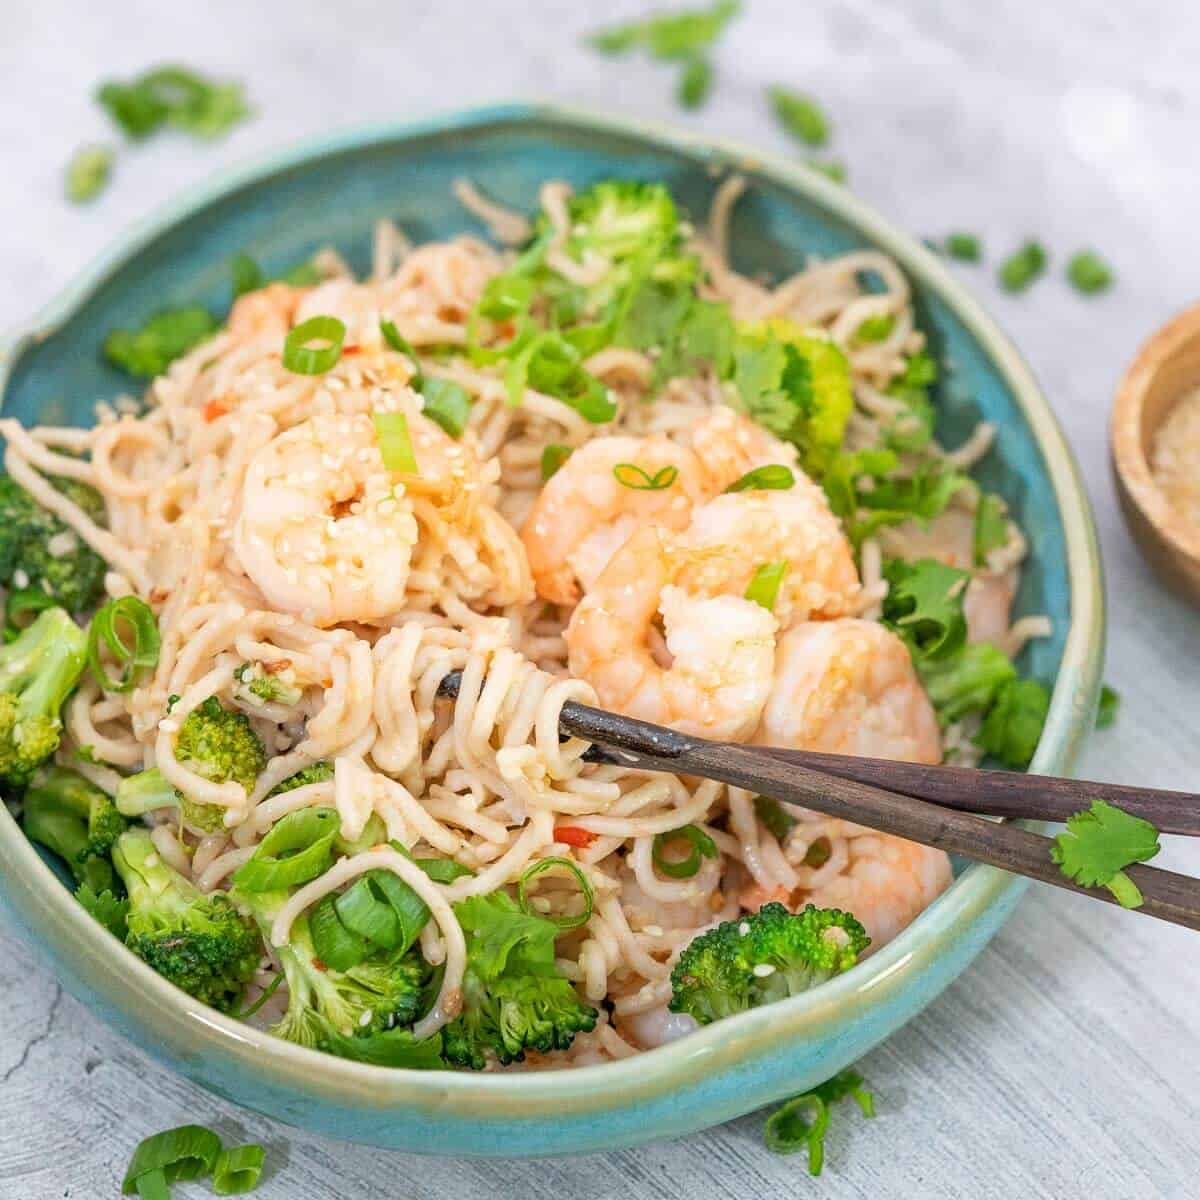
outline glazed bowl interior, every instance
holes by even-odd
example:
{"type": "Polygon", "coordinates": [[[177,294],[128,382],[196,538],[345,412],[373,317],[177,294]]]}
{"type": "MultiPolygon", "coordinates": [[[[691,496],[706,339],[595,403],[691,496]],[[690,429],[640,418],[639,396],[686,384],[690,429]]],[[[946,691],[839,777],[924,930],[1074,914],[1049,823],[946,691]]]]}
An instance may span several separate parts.
{"type": "MultiPolygon", "coordinates": [[[[125,239],[11,343],[0,362],[3,412],[26,423],[89,424],[96,401],[117,396],[128,384],[100,361],[99,348],[108,331],[174,305],[201,303],[223,312],[230,300],[229,261],[244,250],[273,274],[332,244],[360,272],[368,268],[373,223],[389,216],[416,242],[483,230],[451,198],[451,184],[465,175],[498,201],[530,211],[542,180],[559,177],[578,187],[614,175],[663,181],[695,217],[702,219],[720,174],[737,169],[751,185],[735,212],[729,241],[739,270],[781,278],[813,255],[827,257],[867,246],[896,258],[913,284],[918,321],[945,368],[938,390],[939,440],[955,446],[981,418],[998,425],[997,445],[976,474],[985,487],[1003,493],[1031,544],[1015,611],[1050,615],[1055,632],[1026,649],[1021,668],[1054,685],[1053,702],[1033,770],[1067,773],[1092,721],[1104,648],[1099,556],[1084,489],[1049,409],[1013,348],[934,256],[881,219],[844,189],[801,167],[655,130],[545,107],[515,105],[408,126],[358,131],[301,147],[234,173],[169,208],[125,239]]],[[[612,1148],[705,1127],[816,1083],[854,1060],[918,1012],[965,967],[1012,910],[1023,885],[1001,871],[958,863],[956,883],[901,936],[847,974],[811,993],[713,1025],[679,1042],[622,1062],[555,1072],[508,1074],[394,1072],[318,1055],[220,1016],[170,987],[90,920],[0,807],[0,899],[68,986],[131,1038],[214,1091],[283,1120],[337,1136],[418,1152],[453,1154],[544,1154],[612,1148]]]]}

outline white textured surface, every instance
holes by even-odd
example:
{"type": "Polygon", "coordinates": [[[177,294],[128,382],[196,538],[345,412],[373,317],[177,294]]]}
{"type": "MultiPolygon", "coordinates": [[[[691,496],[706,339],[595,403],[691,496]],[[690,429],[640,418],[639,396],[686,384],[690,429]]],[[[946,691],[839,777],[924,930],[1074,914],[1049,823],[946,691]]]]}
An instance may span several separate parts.
{"type": "MultiPolygon", "coordinates": [[[[1033,893],[968,975],[863,1065],[881,1100],[874,1123],[839,1114],[823,1179],[810,1184],[801,1164],[763,1151],[757,1114],[705,1135],[612,1155],[530,1164],[419,1160],[312,1138],[240,1112],[167,1073],[91,1017],[9,940],[0,945],[0,1197],[22,1200],[115,1196],[131,1148],[148,1133],[193,1119],[266,1143],[274,1168],[262,1200],[415,1198],[692,1196],[716,1191],[744,1199],[812,1192],[825,1197],[1181,1197],[1197,1195],[1200,1052],[1200,943],[1183,931],[1045,890],[1033,893]]],[[[963,274],[1027,354],[1067,429],[1092,492],[1108,569],[1111,629],[1108,675],[1125,696],[1118,728],[1095,739],[1082,773],[1145,784],[1196,786],[1199,619],[1158,590],[1120,526],[1105,460],[1105,413],[1117,377],[1142,336],[1196,295],[1200,10],[1184,0],[1117,6],[1106,0],[1013,0],[1009,3],[752,0],[721,49],[715,98],[690,125],[783,149],[763,109],[762,85],[779,80],[810,90],[826,103],[855,189],[893,219],[926,236],[961,227],[983,233],[994,260],[1028,233],[1042,237],[1058,257],[1054,274],[1021,299],[998,294],[986,269],[963,274]],[[1057,271],[1068,252],[1089,241],[1113,261],[1121,281],[1112,295],[1086,302],[1069,291],[1057,271]]],[[[386,4],[357,0],[204,0],[203,4],[78,0],[7,1],[0,44],[0,330],[22,320],[126,225],[218,167],[331,126],[532,94],[674,120],[672,72],[636,59],[623,66],[582,51],[576,34],[603,19],[641,12],[640,0],[597,6],[547,0],[386,4]],[[88,96],[95,81],[171,58],[248,80],[259,116],[215,148],[167,138],[122,155],[110,193],[86,211],[61,202],[61,167],[79,141],[110,136],[88,96]]],[[[1174,843],[1161,865],[1200,871],[1200,852],[1174,843]]]]}

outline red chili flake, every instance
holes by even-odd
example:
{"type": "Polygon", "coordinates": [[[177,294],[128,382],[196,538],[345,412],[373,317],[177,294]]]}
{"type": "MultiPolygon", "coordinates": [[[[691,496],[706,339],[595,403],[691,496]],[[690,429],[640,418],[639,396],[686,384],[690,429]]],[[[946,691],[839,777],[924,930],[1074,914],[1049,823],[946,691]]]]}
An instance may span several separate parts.
{"type": "Polygon", "coordinates": [[[203,410],[203,417],[206,423],[211,423],[223,416],[231,410],[218,400],[210,400],[206,404],[203,410]]]}
{"type": "Polygon", "coordinates": [[[556,841],[580,849],[585,849],[591,846],[599,835],[591,831],[579,827],[569,826],[559,826],[554,828],[554,837],[556,841]]]}

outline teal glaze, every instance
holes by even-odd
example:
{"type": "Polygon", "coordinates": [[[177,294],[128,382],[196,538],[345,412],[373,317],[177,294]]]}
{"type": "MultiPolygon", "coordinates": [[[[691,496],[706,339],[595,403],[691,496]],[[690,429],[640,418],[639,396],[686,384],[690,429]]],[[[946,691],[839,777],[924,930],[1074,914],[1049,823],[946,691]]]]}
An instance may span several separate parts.
{"type": "MultiPolygon", "coordinates": [[[[23,422],[87,423],[94,403],[126,385],[100,362],[98,350],[107,331],[169,305],[202,302],[221,312],[229,304],[229,259],[246,250],[274,273],[333,243],[359,269],[366,267],[373,221],[392,216],[417,242],[479,228],[450,198],[450,184],[465,174],[502,202],[530,210],[542,179],[563,177],[578,187],[611,175],[663,180],[693,213],[704,213],[717,167],[747,174],[752,188],[736,209],[731,241],[739,269],[783,275],[806,256],[874,246],[894,256],[913,282],[919,319],[948,370],[940,386],[941,438],[952,445],[981,416],[996,423],[1001,433],[980,477],[1005,496],[1030,537],[1031,553],[1017,611],[1049,613],[1056,632],[1028,650],[1027,669],[1056,686],[1034,770],[1067,773],[1093,720],[1102,664],[1104,627],[1099,556],[1085,493],[1056,423],[1029,372],[1009,343],[935,256],[890,226],[846,190],[801,166],[675,133],[544,106],[512,105],[406,125],[354,131],[298,147],[227,175],[134,229],[0,352],[0,404],[23,422]]],[[[297,1126],[342,1138],[419,1153],[507,1156],[595,1151],[686,1133],[722,1121],[814,1084],[854,1061],[926,1006],[978,953],[1016,905],[1024,882],[982,865],[962,869],[953,887],[894,942],[844,976],[805,996],[734,1018],[633,1060],[570,1071],[513,1076],[388,1071],[321,1056],[269,1037],[196,1004],[156,976],[85,915],[0,806],[0,900],[70,990],[141,1046],[221,1096],[297,1126]]]]}

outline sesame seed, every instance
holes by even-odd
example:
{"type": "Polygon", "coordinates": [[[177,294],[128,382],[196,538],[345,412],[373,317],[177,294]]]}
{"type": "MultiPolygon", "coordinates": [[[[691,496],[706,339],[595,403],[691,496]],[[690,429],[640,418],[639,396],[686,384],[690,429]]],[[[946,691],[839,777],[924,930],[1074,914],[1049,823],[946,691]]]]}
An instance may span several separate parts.
{"type": "Polygon", "coordinates": [[[767,978],[776,972],[776,968],[773,964],[761,963],[755,965],[752,970],[752,974],[758,978],[767,978]]]}

